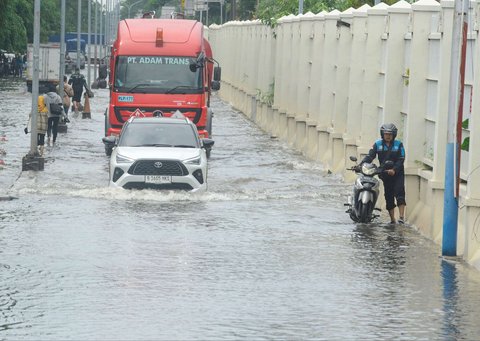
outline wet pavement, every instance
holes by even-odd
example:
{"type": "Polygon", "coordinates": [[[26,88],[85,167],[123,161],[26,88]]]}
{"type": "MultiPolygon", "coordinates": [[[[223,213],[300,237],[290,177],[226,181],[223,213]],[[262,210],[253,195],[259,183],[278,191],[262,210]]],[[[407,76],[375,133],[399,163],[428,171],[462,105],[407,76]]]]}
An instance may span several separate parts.
{"type": "Polygon", "coordinates": [[[108,102],[108,90],[96,90],[92,104],[92,119],[71,118],[67,134],[60,134],[56,146],[46,148],[44,172],[21,172],[21,160],[29,150],[30,136],[23,133],[31,106],[31,97],[22,84],[0,79],[0,147],[6,154],[0,156],[5,163],[0,170],[0,195],[18,198],[0,203],[0,340],[47,340],[258,339],[394,340],[480,340],[480,273],[461,262],[441,259],[439,246],[424,238],[412,226],[390,225],[383,222],[365,225],[351,223],[343,205],[351,187],[338,176],[327,174],[320,164],[309,161],[282,142],[271,138],[228,104],[215,97],[213,131],[215,144],[209,164],[208,192],[199,194],[147,191],[130,191],[108,188],[108,160],[103,148],[104,111],[108,102]]]}

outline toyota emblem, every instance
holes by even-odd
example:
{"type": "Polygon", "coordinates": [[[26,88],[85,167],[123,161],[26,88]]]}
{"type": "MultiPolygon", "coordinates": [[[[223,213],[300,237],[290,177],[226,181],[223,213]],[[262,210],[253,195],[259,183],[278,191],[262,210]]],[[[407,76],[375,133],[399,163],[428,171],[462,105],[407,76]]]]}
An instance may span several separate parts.
{"type": "Polygon", "coordinates": [[[163,166],[162,162],[158,161],[154,163],[154,167],[159,169],[160,168],[163,166]]]}

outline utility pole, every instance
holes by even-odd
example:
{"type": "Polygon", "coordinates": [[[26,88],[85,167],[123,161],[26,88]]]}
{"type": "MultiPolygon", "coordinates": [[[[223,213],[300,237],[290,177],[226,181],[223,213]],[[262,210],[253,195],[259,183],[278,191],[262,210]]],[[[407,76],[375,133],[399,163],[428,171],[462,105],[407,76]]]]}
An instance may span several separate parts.
{"type": "Polygon", "coordinates": [[[91,54],[91,0],[87,0],[88,2],[88,36],[87,41],[88,47],[87,54],[87,58],[86,62],[88,63],[87,70],[87,83],[90,88],[91,84],[90,70],[91,54]]]}
{"type": "Polygon", "coordinates": [[[303,0],[299,0],[299,8],[298,12],[299,16],[301,14],[303,14],[303,5],[304,1],[303,0]]]}
{"type": "Polygon", "coordinates": [[[463,99],[465,75],[465,66],[468,26],[468,22],[469,0],[455,0],[454,22],[452,32],[452,45],[448,110],[447,129],[447,140],[445,166],[445,179],[442,247],[442,256],[457,256],[458,209],[459,185],[460,181],[460,169],[461,127],[463,115],[463,99]]]}
{"type": "Polygon", "coordinates": [[[44,158],[37,152],[37,131],[38,107],[39,85],[39,59],[40,37],[40,0],[35,0],[34,7],[34,24],[33,47],[33,58],[32,63],[33,67],[32,80],[32,106],[30,122],[31,122],[31,144],[29,153],[22,159],[22,171],[31,170],[39,171],[40,170],[44,170],[44,158]]]}
{"type": "Polygon", "coordinates": [[[81,50],[80,46],[81,30],[81,1],[83,0],[78,0],[77,19],[77,56],[76,65],[80,70],[80,58],[81,50]]]}
{"type": "Polygon", "coordinates": [[[100,0],[100,10],[99,27],[100,33],[99,31],[100,37],[100,45],[101,47],[99,49],[99,58],[102,59],[103,53],[102,54],[103,47],[102,49],[105,39],[103,29],[103,0],[100,0]]]}
{"type": "Polygon", "coordinates": [[[98,67],[97,58],[98,36],[98,4],[96,0],[95,3],[94,10],[95,14],[94,21],[95,31],[95,39],[94,58],[94,82],[97,78],[97,65],[98,67]]]}
{"type": "MultiPolygon", "coordinates": [[[[58,92],[63,102],[63,98],[65,94],[64,91],[64,80],[63,82],[65,71],[65,53],[66,55],[65,48],[65,13],[66,7],[65,0],[61,0],[61,11],[60,15],[61,19],[60,38],[60,59],[59,82],[59,88],[58,92]]],[[[59,121],[57,132],[66,133],[68,129],[66,123],[62,120],[59,121]]]]}
{"type": "Polygon", "coordinates": [[[61,18],[60,41],[60,55],[59,86],[59,94],[62,98],[63,100],[64,90],[64,84],[63,80],[65,71],[65,0],[61,0],[61,12],[60,16],[61,18]]]}

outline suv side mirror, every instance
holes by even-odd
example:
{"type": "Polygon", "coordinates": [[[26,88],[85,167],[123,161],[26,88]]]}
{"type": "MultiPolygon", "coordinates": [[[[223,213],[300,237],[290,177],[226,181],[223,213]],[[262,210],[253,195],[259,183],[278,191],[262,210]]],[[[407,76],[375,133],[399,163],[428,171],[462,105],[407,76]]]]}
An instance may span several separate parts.
{"type": "Polygon", "coordinates": [[[202,138],[202,146],[206,148],[211,148],[214,144],[214,140],[208,138],[204,138],[203,140],[202,138]]]}
{"type": "Polygon", "coordinates": [[[117,137],[112,135],[104,137],[103,136],[102,140],[105,145],[109,147],[114,147],[117,143],[117,137]]]}

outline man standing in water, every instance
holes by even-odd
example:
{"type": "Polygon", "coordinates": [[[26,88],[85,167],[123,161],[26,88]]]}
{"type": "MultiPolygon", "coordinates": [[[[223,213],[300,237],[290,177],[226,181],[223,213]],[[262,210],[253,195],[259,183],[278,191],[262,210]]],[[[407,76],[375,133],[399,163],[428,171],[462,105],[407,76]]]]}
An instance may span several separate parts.
{"type": "Polygon", "coordinates": [[[394,124],[389,123],[381,125],[380,132],[381,138],[374,143],[367,156],[365,156],[361,163],[367,162],[371,163],[377,155],[381,167],[387,160],[391,160],[394,164],[393,168],[387,170],[379,176],[382,180],[384,185],[384,193],[386,204],[386,208],[389,212],[391,223],[396,223],[394,209],[398,205],[399,213],[398,223],[404,224],[405,220],[405,208],[406,204],[405,197],[404,163],[405,157],[405,150],[401,141],[395,139],[398,131],[394,124]]]}

